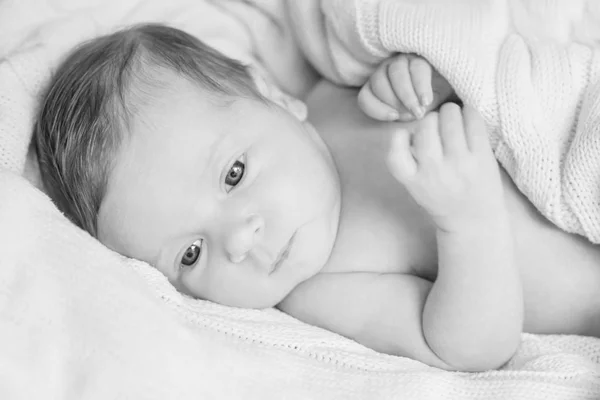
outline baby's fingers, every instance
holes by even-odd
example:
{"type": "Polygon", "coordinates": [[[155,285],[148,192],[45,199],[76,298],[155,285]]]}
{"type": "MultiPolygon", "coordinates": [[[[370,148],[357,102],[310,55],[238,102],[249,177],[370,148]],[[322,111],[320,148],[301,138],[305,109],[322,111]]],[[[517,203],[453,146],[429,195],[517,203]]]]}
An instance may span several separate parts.
{"type": "Polygon", "coordinates": [[[432,103],[433,99],[432,77],[433,71],[432,66],[424,59],[420,57],[414,57],[409,60],[410,65],[409,66],[410,74],[414,90],[419,100],[421,107],[427,107],[432,103]]]}
{"type": "Polygon", "coordinates": [[[398,119],[399,116],[396,110],[378,98],[374,93],[371,87],[370,80],[361,89],[358,96],[358,104],[365,114],[374,119],[381,121],[392,121],[398,119]]]}
{"type": "MultiPolygon", "coordinates": [[[[403,105],[409,111],[417,118],[421,118],[424,114],[424,109],[421,105],[413,84],[409,62],[409,57],[405,55],[399,55],[394,58],[387,68],[388,79],[394,92],[395,96],[403,105]]],[[[419,72],[419,79],[424,78],[423,74],[419,72]]],[[[419,85],[423,86],[425,84],[420,81],[419,85]]],[[[429,85],[431,85],[431,80],[429,80],[429,85]]]]}
{"type": "Polygon", "coordinates": [[[491,148],[487,129],[483,118],[472,106],[465,105],[463,108],[463,117],[467,140],[469,148],[472,151],[491,152],[491,148]]]}
{"type": "Polygon", "coordinates": [[[411,136],[410,132],[404,129],[399,129],[393,136],[391,142],[390,151],[388,155],[387,162],[388,168],[394,177],[401,183],[405,183],[411,179],[417,173],[417,163],[414,157],[411,147],[411,136]]]}

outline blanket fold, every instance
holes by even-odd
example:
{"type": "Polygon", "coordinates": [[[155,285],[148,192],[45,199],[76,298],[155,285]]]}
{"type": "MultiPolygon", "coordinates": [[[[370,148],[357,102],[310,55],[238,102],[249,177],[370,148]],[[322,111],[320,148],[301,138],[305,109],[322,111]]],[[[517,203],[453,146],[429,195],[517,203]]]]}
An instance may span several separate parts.
{"type": "Polygon", "coordinates": [[[595,1],[492,0],[424,1],[403,0],[312,0],[305,2],[288,2],[297,21],[293,26],[303,48],[320,72],[341,84],[362,85],[380,62],[395,52],[415,53],[427,58],[452,85],[461,99],[475,107],[484,117],[489,128],[496,156],[520,189],[544,216],[565,231],[582,235],[595,243],[600,243],[600,123],[597,108],[597,87],[600,83],[600,5],[595,1]],[[314,24],[321,27],[310,30],[314,24]]]}

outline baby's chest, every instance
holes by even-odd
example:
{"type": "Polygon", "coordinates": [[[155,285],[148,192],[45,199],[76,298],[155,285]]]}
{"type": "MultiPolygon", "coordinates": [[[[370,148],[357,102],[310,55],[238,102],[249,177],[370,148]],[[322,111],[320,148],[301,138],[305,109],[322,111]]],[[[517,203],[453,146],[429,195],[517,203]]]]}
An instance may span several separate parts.
{"type": "Polygon", "coordinates": [[[437,267],[437,248],[434,228],[429,218],[412,200],[398,183],[394,182],[397,187],[391,190],[385,185],[371,184],[345,192],[340,223],[336,244],[329,262],[324,271],[331,272],[411,273],[433,279],[437,267]]]}
{"type": "Polygon", "coordinates": [[[391,130],[382,128],[379,132],[357,132],[355,137],[331,137],[327,138],[338,168],[342,193],[342,203],[339,228],[335,246],[329,263],[323,271],[338,272],[412,273],[417,275],[431,277],[437,269],[437,249],[434,226],[430,218],[413,199],[401,183],[394,178],[387,167],[386,159],[388,155],[391,130]]]}

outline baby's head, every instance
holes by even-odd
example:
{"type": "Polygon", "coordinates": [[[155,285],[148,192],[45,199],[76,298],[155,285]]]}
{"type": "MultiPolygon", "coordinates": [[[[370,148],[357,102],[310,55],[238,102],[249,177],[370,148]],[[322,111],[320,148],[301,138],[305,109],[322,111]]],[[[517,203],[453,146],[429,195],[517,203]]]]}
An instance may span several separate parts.
{"type": "Polygon", "coordinates": [[[43,100],[34,132],[45,189],[56,204],[72,221],[118,253],[147,262],[159,269],[181,292],[223,304],[242,307],[271,307],[283,299],[295,286],[317,273],[327,261],[336,238],[340,204],[339,180],[331,156],[318,135],[308,125],[262,95],[246,67],[226,57],[179,30],[158,25],[141,25],[94,40],[77,48],[59,68],[43,100]]]}

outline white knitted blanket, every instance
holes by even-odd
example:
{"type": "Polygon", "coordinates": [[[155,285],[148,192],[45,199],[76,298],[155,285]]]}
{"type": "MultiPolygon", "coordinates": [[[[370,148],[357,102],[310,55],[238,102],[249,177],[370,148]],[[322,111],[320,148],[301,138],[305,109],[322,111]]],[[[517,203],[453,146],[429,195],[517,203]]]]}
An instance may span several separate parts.
{"type": "Polygon", "coordinates": [[[162,275],[149,266],[115,254],[72,225],[33,184],[36,167],[26,157],[35,98],[60,53],[79,40],[119,24],[144,19],[163,20],[168,17],[185,25],[191,17],[206,30],[218,24],[229,33],[244,32],[233,20],[216,12],[221,8],[198,0],[161,1],[137,0],[60,1],[0,0],[0,399],[282,399],[600,399],[600,339],[571,336],[547,336],[523,335],[523,342],[514,358],[501,370],[474,374],[445,372],[409,359],[378,354],[340,336],[304,324],[275,310],[258,311],[229,308],[185,297],[176,292],[162,275]]]}
{"type": "Polygon", "coordinates": [[[447,78],[462,99],[480,110],[491,129],[496,156],[521,190],[543,215],[565,231],[581,234],[595,243],[600,243],[600,0],[303,0],[289,3],[293,10],[296,33],[310,59],[324,75],[340,83],[361,85],[379,62],[394,52],[407,52],[422,54],[447,78]]]}

